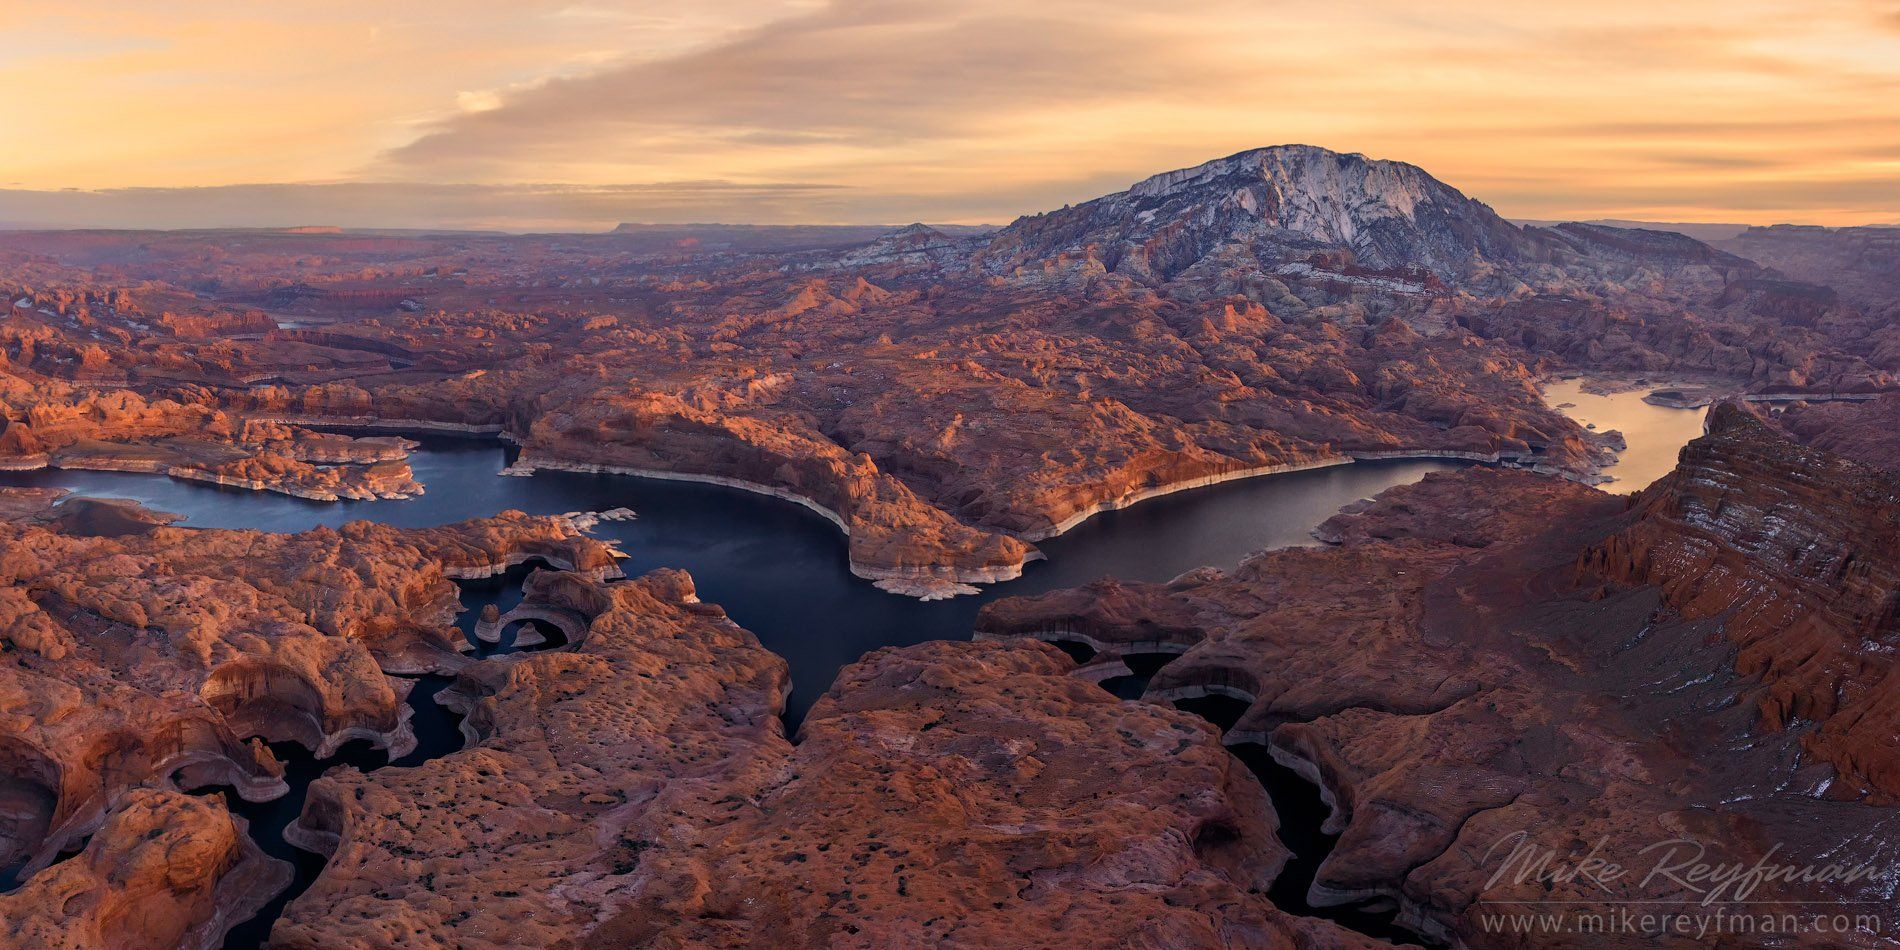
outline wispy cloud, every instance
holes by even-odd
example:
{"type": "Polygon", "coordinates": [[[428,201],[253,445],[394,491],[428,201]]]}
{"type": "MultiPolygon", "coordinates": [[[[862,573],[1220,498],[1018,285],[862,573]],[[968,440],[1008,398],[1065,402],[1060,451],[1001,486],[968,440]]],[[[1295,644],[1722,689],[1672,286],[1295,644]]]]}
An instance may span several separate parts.
{"type": "Polygon", "coordinates": [[[718,181],[686,181],[615,186],[524,184],[327,183],[41,191],[0,188],[0,227],[171,228],[334,226],[530,230],[603,230],[621,222],[786,222],[803,219],[810,209],[849,201],[836,186],[792,183],[744,185],[718,181]]]}
{"type": "Polygon", "coordinates": [[[623,146],[618,161],[635,164],[721,146],[776,146],[793,142],[829,149],[886,151],[920,141],[977,137],[1037,112],[1081,108],[1151,96],[1173,85],[1213,88],[1236,71],[1216,58],[1191,55],[1116,19],[1050,16],[1039,7],[1019,5],[1016,13],[982,4],[947,5],[919,0],[843,0],[807,16],[772,24],[718,46],[663,60],[632,63],[573,78],[555,79],[510,97],[501,108],[476,116],[448,117],[416,141],[388,153],[385,168],[437,174],[445,169],[477,177],[516,167],[515,163],[573,156],[576,144],[623,146]]]}
{"type": "Polygon", "coordinates": [[[220,185],[236,181],[477,182],[502,191],[470,193],[468,209],[396,203],[469,221],[495,202],[515,181],[571,181],[630,202],[624,183],[719,179],[730,189],[698,198],[646,196],[656,220],[999,220],[1119,188],[1146,174],[1250,147],[1297,140],[1413,162],[1513,215],[1545,218],[1604,213],[1848,222],[1900,219],[1880,144],[1900,140],[1900,13],[1889,0],[1637,0],[1525,4],[1502,0],[1446,0],[1428,8],[1401,1],[1211,0],[1159,7],[1148,0],[471,0],[457,5],[389,4],[384,0],[286,0],[237,15],[207,0],[16,0],[0,13],[13,53],[0,55],[0,82],[51,90],[22,100],[6,131],[31,146],[0,153],[0,179],[33,186],[220,185]]]}

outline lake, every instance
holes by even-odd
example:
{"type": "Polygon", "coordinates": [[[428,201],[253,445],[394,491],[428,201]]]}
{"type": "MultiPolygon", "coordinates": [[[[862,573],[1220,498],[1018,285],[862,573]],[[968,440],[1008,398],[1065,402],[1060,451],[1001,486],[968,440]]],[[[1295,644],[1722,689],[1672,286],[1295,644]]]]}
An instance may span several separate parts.
{"type": "MultiPolygon", "coordinates": [[[[848,572],[846,540],[831,522],[795,503],[722,486],[624,476],[543,471],[530,477],[498,477],[515,453],[495,440],[424,435],[409,461],[426,494],[414,499],[325,503],[140,474],[54,470],[0,473],[0,485],[66,488],[85,496],[129,499],[184,517],[187,526],[291,532],[367,519],[404,527],[429,527],[516,509],[539,515],[630,507],[636,520],[602,522],[591,533],[620,542],[629,577],[662,567],[684,568],[694,576],[701,598],[716,603],[789,663],[794,685],[786,716],[789,733],[844,666],[878,647],[969,637],[979,608],[991,599],[1083,584],[1104,576],[1160,582],[1200,566],[1232,567],[1254,550],[1317,543],[1309,532],[1345,504],[1465,463],[1418,460],[1374,461],[1237,481],[1161,497],[1094,517],[1062,536],[1039,544],[1049,559],[1028,564],[1022,578],[947,601],[925,602],[886,593],[848,572]]],[[[228,950],[261,947],[285,906],[314,883],[326,861],[285,841],[284,829],[300,815],[311,781],[343,763],[368,771],[387,765],[413,765],[461,749],[457,718],[433,701],[447,677],[420,677],[411,696],[418,747],[394,763],[362,740],[321,761],[292,743],[272,745],[287,768],[288,795],[268,802],[243,802],[227,789],[225,798],[264,850],[295,868],[292,886],[226,937],[228,950]]],[[[525,565],[499,577],[461,583],[461,629],[470,639],[479,608],[491,602],[504,611],[520,601],[525,565]]],[[[513,652],[513,630],[497,645],[478,645],[475,656],[513,652]]],[[[1358,911],[1305,909],[1301,899],[1295,910],[1358,922],[1358,911]]],[[[15,868],[0,875],[0,892],[17,885],[15,868]]],[[[1306,848],[1304,864],[1316,867],[1325,851],[1306,848]]],[[[1318,817],[1291,815],[1294,825],[1318,827],[1318,817]]],[[[1286,783],[1268,784],[1275,796],[1295,794],[1286,783]]],[[[1389,926],[1374,914],[1362,926],[1389,926]]]]}
{"type": "Polygon", "coordinates": [[[1461,464],[1429,460],[1376,461],[1249,479],[1168,495],[1096,516],[1060,537],[1038,543],[1049,559],[1028,564],[1021,579],[984,587],[982,594],[928,603],[879,591],[847,569],[846,540],[833,524],[795,503],[721,486],[624,476],[542,471],[530,477],[496,477],[515,452],[492,439],[423,436],[409,462],[427,493],[414,499],[325,503],[140,474],[55,470],[0,473],[0,484],[67,488],[86,496],[124,498],[185,517],[185,526],[290,532],[366,519],[403,527],[436,526],[515,509],[538,515],[630,507],[636,520],[600,523],[593,535],[619,541],[628,558],[620,564],[629,577],[665,566],[689,570],[703,600],[716,603],[790,664],[794,687],[787,718],[793,728],[842,667],[877,647],[969,637],[979,607],[994,598],[1075,586],[1106,576],[1160,582],[1199,566],[1232,567],[1253,550],[1316,543],[1309,532],[1347,503],[1461,464]]]}
{"type": "Polygon", "coordinates": [[[1615,480],[1601,487],[1606,491],[1622,494],[1638,492],[1675,468],[1681,447],[1702,435],[1706,409],[1683,409],[1658,406],[1643,401],[1653,387],[1647,386],[1601,396],[1583,391],[1589,380],[1580,378],[1550,381],[1544,388],[1545,401],[1581,425],[1593,425],[1598,432],[1620,431],[1628,446],[1604,473],[1615,480]]]}

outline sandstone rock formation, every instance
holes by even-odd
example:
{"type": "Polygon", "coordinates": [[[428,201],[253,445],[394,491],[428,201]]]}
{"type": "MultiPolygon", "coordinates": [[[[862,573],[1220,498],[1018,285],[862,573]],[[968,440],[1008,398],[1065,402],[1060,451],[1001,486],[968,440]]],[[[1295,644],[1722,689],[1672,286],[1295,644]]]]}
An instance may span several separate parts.
{"type": "MultiPolygon", "coordinates": [[[[1335,518],[1323,531],[1338,546],[1257,554],[1230,574],[1195,572],[1166,585],[1101,584],[986,606],[979,633],[1085,642],[1106,653],[1096,665],[1137,653],[1179,653],[1147,685],[1149,699],[1234,706],[1224,720],[1230,745],[1256,744],[1321,787],[1332,810],[1326,828],[1340,835],[1308,894],[1316,904],[1395,900],[1404,922],[1426,934],[1481,946],[1520,944],[1486,920],[1542,900],[1569,911],[1612,914],[1623,900],[1657,901],[1692,913],[1701,897],[1693,887],[1634,873],[1600,887],[1589,876],[1546,880],[1512,871],[1510,856],[1530,847],[1572,866],[1587,853],[1648,872],[1660,841],[1695,840],[1712,861],[1873,868],[1858,881],[1761,883],[1750,902],[1885,899],[1897,722],[1887,699],[1900,577],[1894,571],[1894,477],[1789,441],[1736,406],[1721,406],[1675,473],[1630,501],[1519,473],[1477,470],[1430,477],[1335,518]]],[[[1538,945],[1593,945],[1602,936],[1539,936],[1538,945]]]]}
{"type": "Polygon", "coordinates": [[[536,574],[526,604],[584,619],[568,650],[489,660],[467,667],[445,701],[466,713],[470,747],[416,768],[332,773],[315,786],[295,836],[330,856],[323,878],[290,907],[272,942],[287,947],[404,943],[418,946],[625,945],[884,945],[928,939],[975,943],[1053,940],[1266,946],[1366,946],[1366,941],[1326,923],[1283,916],[1260,894],[1283,860],[1264,795],[1199,720],[1158,706],[1125,704],[1067,673],[1073,662],[1042,644],[939,643],[874,653],[846,672],[812,713],[795,748],[779,732],[786,667],[715,607],[698,603],[686,575],[668,571],[608,587],[574,575],[536,574]]]}
{"type": "MultiPolygon", "coordinates": [[[[785,666],[669,570],[613,585],[605,549],[574,536],[568,520],[515,515],[427,532],[355,524],[341,531],[277,536],[169,528],[163,519],[58,505],[55,492],[0,493],[19,613],[10,623],[6,830],[19,852],[45,857],[13,899],[69,887],[98,898],[43,917],[38,904],[0,914],[19,933],[127,934],[126,940],[209,940],[275,886],[218,808],[151,787],[245,782],[263,795],[272,773],[268,752],[242,767],[232,738],[336,718],[312,710],[376,706],[353,684],[400,665],[458,672],[440,699],[463,717],[470,747],[413,768],[332,771],[312,791],[293,840],[328,856],[326,871],[272,932],[278,946],[739,943],[878,945],[921,933],[963,943],[1063,934],[1065,939],[1267,946],[1369,946],[1367,938],[1314,918],[1294,917],[1264,896],[1285,862],[1276,816],[1216,729],[1163,703],[1121,703],[1050,647],[1024,642],[935,643],[872,654],[845,672],[808,718],[796,746],[784,741],[785,666]],[[168,782],[149,731],[158,708],[143,684],[193,676],[178,660],[124,650],[136,594],[213,573],[229,584],[192,601],[235,607],[227,620],[137,595],[141,630],[227,623],[267,632],[224,642],[275,666],[178,705],[166,733],[205,736],[168,782]],[[427,632],[452,609],[441,595],[443,576],[481,576],[532,554],[573,570],[531,574],[518,610],[563,628],[568,648],[469,662],[427,632]],[[91,843],[80,856],[49,864],[74,836],[70,787],[103,781],[91,843]],[[312,634],[368,651],[375,667],[283,668],[283,657],[316,649],[312,634]],[[139,847],[191,871],[164,877],[161,891],[118,868],[151,866],[139,847]],[[307,620],[264,622],[274,594],[307,620]],[[317,590],[286,565],[303,564],[327,582],[317,590]],[[51,594],[86,606],[84,627],[51,594]]],[[[1680,886],[1658,893],[1632,879],[1601,893],[1587,882],[1494,877],[1503,852],[1639,854],[1658,840],[1694,839],[1724,860],[1879,864],[1889,832],[1892,546],[1858,527],[1890,521],[1893,475],[1791,442],[1778,428],[1733,405],[1714,415],[1680,469],[1632,502],[1539,475],[1477,468],[1396,490],[1333,519],[1323,531],[1336,546],[1256,555],[1231,574],[1194,571],[1165,586],[1104,583],[990,606],[985,634],[1085,641],[1104,652],[1091,670],[1133,653],[1183,653],[1154,678],[1148,696],[1200,705],[1233,701],[1229,745],[1254,744],[1320,784],[1340,836],[1308,896],[1315,903],[1392,901],[1407,925],[1446,941],[1506,945],[1482,921],[1512,901],[1555,899],[1599,912],[1608,900],[1695,900],[1680,886]],[[1854,509],[1871,520],[1812,515],[1854,509]]],[[[1766,884],[1753,900],[1863,899],[1880,882],[1766,884]]]]}
{"type": "Polygon", "coordinates": [[[1827,228],[1811,226],[1780,225],[1750,228],[1738,236],[1720,243],[1724,248],[1774,268],[1797,279],[1826,286],[1857,299],[1877,312],[1892,313],[1892,308],[1900,305],[1900,227],[1827,228]]]}
{"type": "Polygon", "coordinates": [[[286,864],[264,856],[217,799],[142,788],[128,793],[82,852],[38,874],[16,891],[0,896],[0,937],[9,946],[72,950],[112,948],[163,950],[218,947],[228,926],[254,914],[291,876],[286,864]]]}
{"type": "MultiPolygon", "coordinates": [[[[122,503],[58,502],[58,493],[0,488],[0,867],[18,868],[28,887],[83,890],[85,867],[114,882],[86,899],[67,902],[75,939],[85,941],[88,927],[125,929],[127,941],[171,932],[175,939],[215,943],[282,885],[282,874],[250,869],[228,895],[218,876],[254,860],[223,809],[141,797],[148,790],[193,790],[227,785],[251,802],[285,793],[282,766],[262,742],[291,741],[324,756],[348,740],[365,739],[399,757],[415,744],[404,699],[411,684],[387,673],[448,672],[468,662],[455,650],[461,635],[449,626],[459,606],[451,578],[486,576],[533,557],[600,578],[616,574],[610,549],[580,535],[565,521],[507,512],[487,520],[411,532],[362,522],[293,535],[186,529],[122,503]],[[113,888],[142,888],[175,887],[177,908],[124,906],[113,888]],[[182,838],[144,845],[149,830],[175,823],[182,838]],[[175,878],[146,867],[172,851],[180,863],[175,878]],[[84,865],[55,861],[92,837],[84,865]]],[[[40,910],[55,922],[62,910],[40,910]]]]}
{"type": "MultiPolygon", "coordinates": [[[[1596,945],[1597,935],[1512,937],[1486,917],[1537,900],[1602,914],[1636,900],[1698,905],[1691,883],[1498,875],[1527,846],[1568,862],[1590,852],[1635,865],[1660,841],[1692,841],[1722,862],[1888,867],[1900,768],[1893,662],[1900,591],[1900,398],[1803,402],[1892,391],[1900,359],[1892,229],[1755,228],[1717,248],[1675,233],[1587,224],[1522,229],[1414,166],[1287,145],[1245,152],[993,231],[625,227],[608,236],[364,235],[330,232],[0,233],[0,467],[131,470],[322,500],[396,498],[419,492],[403,438],[334,435],[334,425],[499,436],[521,451],[511,470],[620,471],[733,485],[805,503],[849,534],[852,570],[902,594],[945,597],[1015,576],[1047,540],[1098,512],[1230,478],[1409,454],[1473,459],[1589,480],[1614,446],[1543,405],[1536,382],[1557,370],[1713,379],[1765,402],[1718,407],[1675,473],[1629,501],[1523,471],[1482,469],[1435,477],[1346,510],[1319,531],[1331,548],[1276,551],[1162,584],[1100,584],[987,607],[979,641],[876,651],[843,673],[791,743],[782,733],[786,667],[672,570],[617,584],[613,550],[579,535],[590,516],[496,518],[417,532],[362,523],[293,535],[191,530],[136,506],[0,488],[0,865],[20,886],[0,899],[7,940],[29,946],[211,946],[285,883],[209,789],[269,800],[289,784],[267,740],[327,753],[362,739],[398,758],[413,745],[412,674],[454,676],[437,698],[460,716],[469,747],[414,766],[335,770],[315,783],[290,838],[329,860],[272,933],[278,945],[853,945],[1058,942],[1327,947],[1369,943],[1297,905],[1389,904],[1419,934],[1466,945],[1596,945]],[[1269,797],[1222,739],[1318,783],[1337,836],[1301,902],[1268,898],[1293,877],[1269,797]],[[456,579],[487,578],[534,559],[520,606],[483,612],[473,632],[491,643],[521,619],[560,629],[563,648],[478,660],[455,629],[456,579]],[[1142,702],[1120,702],[1095,683],[1135,680],[1162,656],[1142,702]],[[1098,651],[1086,666],[1022,637],[1080,642],[1098,651]]],[[[1758,881],[1754,901],[1891,900],[1895,884],[1878,874],[1839,882],[1758,881]]]]}
{"type": "Polygon", "coordinates": [[[913,227],[878,236],[846,229],[633,228],[610,235],[397,237],[326,233],[0,235],[0,280],[11,303],[0,323],[0,465],[132,468],[316,498],[392,497],[419,491],[390,444],[343,443],[293,427],[330,422],[505,436],[523,447],[516,474],[543,468],[631,471],[739,485],[805,502],[849,532],[852,568],[894,590],[935,596],[1015,576],[1043,540],[1100,511],[1214,480],[1407,453],[1505,461],[1589,479],[1612,447],[1544,406],[1533,383],[1551,370],[1698,373],[1774,392],[1871,392],[1893,387],[1900,356],[1890,305],[1875,298],[1879,241],[1830,237],[1764,264],[1670,233],[1578,224],[1521,229],[1414,166],[1285,145],[1148,178],[1130,190],[983,233],[913,227]],[[1812,268],[1804,262],[1853,253],[1859,262],[1812,268]]]}
{"type": "Polygon", "coordinates": [[[286,947],[405,943],[421,946],[546,945],[583,935],[647,871],[648,850],[661,845],[668,826],[687,823],[686,812],[727,810],[726,789],[747,787],[746,776],[770,767],[768,751],[784,747],[778,714],[787,682],[784,664],[714,608],[694,603],[690,579],[667,571],[607,588],[573,575],[542,583],[537,600],[574,611],[591,621],[571,649],[475,664],[438,700],[464,713],[470,748],[414,768],[332,773],[313,787],[294,840],[329,855],[325,875],[290,907],[272,938],[286,947]]]}
{"type": "MultiPolygon", "coordinates": [[[[1862,465],[1824,450],[1795,446],[1735,405],[1722,405],[1710,415],[1711,436],[1685,448],[1680,467],[1639,502],[1640,520],[1588,552],[1585,565],[1616,581],[1657,587],[1668,610],[1686,622],[1720,619],[1723,633],[1737,648],[1736,669],[1761,683],[1754,700],[1765,730],[1801,729],[1806,752],[1834,767],[1831,796],[1892,804],[1900,798],[1900,708],[1894,703],[1895,671],[1888,654],[1900,632],[1900,516],[1900,472],[1862,465]]],[[[1889,436],[1900,427],[1900,402],[1886,401],[1857,410],[1880,420],[1878,429],[1889,436]]]]}
{"type": "Polygon", "coordinates": [[[1892,473],[1900,473],[1900,396],[1887,396],[1877,401],[1808,402],[1791,405],[1764,417],[1768,423],[1788,432],[1801,442],[1892,473]]]}
{"type": "Polygon", "coordinates": [[[268,490],[316,500],[401,498],[422,492],[406,462],[407,444],[395,439],[357,439],[282,425],[238,419],[201,403],[166,399],[147,400],[132,391],[90,392],[40,380],[6,377],[0,383],[13,398],[0,397],[0,470],[58,468],[161,473],[176,478],[258,490],[268,490]]]}

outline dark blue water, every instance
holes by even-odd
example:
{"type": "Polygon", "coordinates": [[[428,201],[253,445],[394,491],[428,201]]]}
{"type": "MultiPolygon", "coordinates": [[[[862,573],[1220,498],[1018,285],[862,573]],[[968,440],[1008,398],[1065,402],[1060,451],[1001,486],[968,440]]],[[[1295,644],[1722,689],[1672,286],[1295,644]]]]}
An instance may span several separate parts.
{"type": "Polygon", "coordinates": [[[775,498],[718,486],[623,476],[544,472],[531,477],[496,477],[514,452],[491,440],[425,436],[410,461],[427,494],[408,500],[324,503],[139,474],[50,470],[0,474],[0,484],[64,487],[88,496],[133,499],[155,509],[183,515],[188,526],[293,532],[365,519],[406,527],[436,526],[514,509],[538,515],[629,507],[637,520],[599,524],[594,535],[618,540],[629,557],[621,566],[630,577],[664,566],[690,571],[704,600],[718,604],[790,664],[794,685],[788,717],[793,727],[843,666],[878,647],[969,637],[978,609],[990,599],[1075,586],[1106,576],[1160,582],[1199,566],[1232,567],[1251,551],[1272,547],[1315,543],[1308,532],[1345,504],[1457,464],[1422,460],[1373,462],[1238,481],[1166,496],[1093,518],[1061,537],[1038,544],[1049,559],[1029,564],[1020,580],[983,587],[983,594],[927,603],[886,593],[849,574],[845,539],[832,523],[800,506],[775,498]]]}
{"type": "MultiPolygon", "coordinates": [[[[285,829],[301,815],[312,783],[334,767],[349,765],[367,773],[387,765],[409,767],[462,749],[460,717],[438,703],[435,695],[454,681],[448,676],[426,675],[415,677],[407,700],[413,711],[411,724],[417,740],[416,749],[391,761],[386,753],[361,740],[345,743],[332,757],[320,759],[294,742],[271,743],[273,754],[284,763],[288,794],[265,802],[245,802],[230,788],[220,790],[230,810],[245,819],[248,832],[266,854],[289,863],[293,869],[292,883],[254,916],[229,930],[224,943],[225,950],[251,950],[264,945],[272,928],[290,902],[310,888],[327,864],[325,857],[299,848],[284,839],[285,829]]],[[[493,604],[504,614],[522,601],[521,583],[534,567],[524,564],[496,577],[457,583],[465,609],[456,624],[471,647],[468,656],[481,658],[518,652],[515,641],[524,625],[510,624],[497,643],[484,643],[473,634],[483,606],[493,604]]],[[[559,649],[565,644],[561,633],[550,626],[540,626],[546,642],[530,649],[559,649]]]]}
{"type": "MultiPolygon", "coordinates": [[[[684,568],[694,576],[702,599],[717,603],[789,663],[795,686],[787,716],[789,733],[844,665],[879,647],[970,636],[978,609],[991,599],[1078,585],[1101,577],[1161,581],[1200,566],[1231,567],[1256,549],[1314,543],[1309,531],[1345,504],[1458,464],[1417,460],[1366,463],[1236,482],[1155,499],[1128,509],[1099,515],[1062,537],[1040,544],[1049,560],[1031,563],[1020,580],[986,587],[980,595],[927,603],[886,593],[848,572],[846,541],[831,522],[791,502],[718,486],[621,476],[548,472],[525,478],[496,476],[513,452],[490,440],[426,436],[410,461],[427,494],[400,501],[323,503],[138,474],[54,471],[0,474],[0,485],[62,487],[86,496],[133,499],[151,508],[183,515],[190,526],[291,532],[367,519],[405,527],[436,526],[514,509],[540,515],[631,507],[637,520],[599,524],[594,534],[619,541],[629,557],[620,566],[631,577],[662,566],[684,568]]],[[[290,793],[269,802],[246,803],[227,790],[224,796],[265,851],[295,867],[293,884],[257,915],[231,930],[226,948],[260,947],[286,905],[314,882],[326,861],[283,841],[283,829],[301,813],[310,783],[339,764],[364,769],[414,765],[461,748],[457,717],[433,701],[447,677],[418,677],[410,697],[418,748],[393,762],[364,742],[349,743],[327,760],[286,742],[271,747],[285,764],[290,793]]],[[[476,644],[471,631],[482,606],[493,603],[504,613],[520,601],[525,564],[503,576],[461,584],[461,627],[480,657],[513,651],[518,628],[505,631],[502,644],[476,644]]],[[[1154,671],[1145,665],[1126,681],[1103,684],[1133,699],[1154,671]]],[[[0,889],[10,889],[19,868],[8,868],[0,889]]]]}

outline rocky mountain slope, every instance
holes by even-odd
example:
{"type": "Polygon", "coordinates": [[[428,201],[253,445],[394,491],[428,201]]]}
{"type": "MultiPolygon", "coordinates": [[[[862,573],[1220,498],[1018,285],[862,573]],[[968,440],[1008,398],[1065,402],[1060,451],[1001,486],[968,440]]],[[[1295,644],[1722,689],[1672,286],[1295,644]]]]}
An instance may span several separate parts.
{"type": "Polygon", "coordinates": [[[1251,150],[1191,168],[1155,175],[1123,192],[1018,221],[993,236],[978,259],[999,273],[1059,257],[1090,258],[1105,270],[1155,284],[1244,260],[1269,273],[1304,274],[1313,254],[1345,254],[1341,263],[1388,274],[1387,286],[1424,288],[1426,281],[1465,278],[1490,265],[1533,260],[1545,253],[1540,240],[1414,166],[1296,145],[1251,150]]]}
{"type": "Polygon", "coordinates": [[[1752,228],[1720,245],[1729,251],[1753,259],[1802,281],[1829,287],[1857,299],[1864,306],[1891,314],[1900,303],[1900,227],[1866,227],[1833,229],[1808,226],[1779,225],[1752,228]]]}

